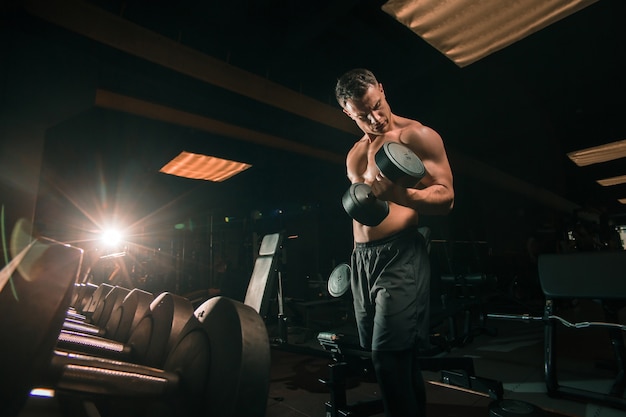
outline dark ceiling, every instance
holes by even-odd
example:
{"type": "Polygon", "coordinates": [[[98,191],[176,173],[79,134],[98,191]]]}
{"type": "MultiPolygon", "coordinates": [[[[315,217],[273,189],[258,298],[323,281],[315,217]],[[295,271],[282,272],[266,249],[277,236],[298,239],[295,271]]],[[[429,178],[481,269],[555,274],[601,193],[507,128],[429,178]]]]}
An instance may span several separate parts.
{"type": "MultiPolygon", "coordinates": [[[[616,201],[626,197],[626,186],[600,187],[594,180],[625,174],[624,159],[579,169],[565,157],[567,152],[626,138],[625,112],[626,82],[626,1],[602,0],[508,47],[462,69],[381,10],[382,1],[332,0],[301,1],[265,0],[239,2],[221,1],[93,1],[87,2],[101,10],[231,66],[309,98],[343,116],[333,97],[334,82],[343,72],[354,67],[369,67],[380,77],[393,111],[435,128],[444,138],[454,170],[457,198],[455,224],[474,223],[482,225],[516,220],[498,211],[517,212],[531,207],[570,215],[579,210],[594,215],[609,214],[622,224],[626,207],[616,201]]],[[[225,134],[214,134],[190,124],[173,123],[159,116],[147,117],[98,105],[52,127],[46,137],[44,189],[71,189],[69,199],[103,201],[114,194],[118,200],[134,198],[134,209],[153,216],[178,202],[190,211],[270,209],[313,206],[345,219],[339,207],[340,194],[349,186],[341,160],[359,133],[329,125],[234,91],[172,67],[162,65],[91,38],[87,27],[82,33],[31,13],[30,6],[15,12],[10,30],[38,40],[40,59],[64,60],[64,66],[84,73],[93,87],[283,139],[285,143],[264,144],[225,134]],[[219,185],[160,175],[158,169],[184,149],[253,163],[253,168],[219,185]],[[307,155],[306,148],[294,144],[328,152],[330,157],[307,155]],[[76,190],[99,190],[90,198],[76,190]]],[[[46,202],[37,210],[56,214],[54,202],[46,202]]],[[[245,89],[250,79],[241,77],[240,86],[245,89]]],[[[93,207],[93,201],[84,201],[76,206],[93,207]]],[[[159,45],[139,45],[148,52],[159,45]]],[[[264,96],[274,96],[271,87],[264,96]]],[[[133,39],[122,39],[132,47],[133,39]]]]}

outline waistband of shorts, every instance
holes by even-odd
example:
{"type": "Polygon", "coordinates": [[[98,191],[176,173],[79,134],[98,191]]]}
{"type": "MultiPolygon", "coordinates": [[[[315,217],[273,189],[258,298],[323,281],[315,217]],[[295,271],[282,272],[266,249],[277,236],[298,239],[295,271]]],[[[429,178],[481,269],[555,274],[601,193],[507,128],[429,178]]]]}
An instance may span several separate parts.
{"type": "Polygon", "coordinates": [[[365,242],[355,242],[355,248],[369,248],[383,245],[402,239],[409,237],[412,238],[418,237],[420,234],[417,226],[411,226],[387,237],[381,239],[365,242]]]}

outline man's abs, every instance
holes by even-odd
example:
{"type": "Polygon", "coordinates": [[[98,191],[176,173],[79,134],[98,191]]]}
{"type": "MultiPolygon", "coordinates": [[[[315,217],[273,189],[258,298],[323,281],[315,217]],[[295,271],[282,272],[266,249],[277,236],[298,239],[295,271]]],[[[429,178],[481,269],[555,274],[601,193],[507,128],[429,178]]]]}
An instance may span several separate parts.
{"type": "Polygon", "coordinates": [[[389,215],[377,226],[373,227],[365,226],[353,220],[353,233],[355,242],[367,242],[382,239],[395,234],[409,227],[417,226],[419,216],[417,212],[412,209],[398,205],[393,203],[389,203],[389,215]]]}

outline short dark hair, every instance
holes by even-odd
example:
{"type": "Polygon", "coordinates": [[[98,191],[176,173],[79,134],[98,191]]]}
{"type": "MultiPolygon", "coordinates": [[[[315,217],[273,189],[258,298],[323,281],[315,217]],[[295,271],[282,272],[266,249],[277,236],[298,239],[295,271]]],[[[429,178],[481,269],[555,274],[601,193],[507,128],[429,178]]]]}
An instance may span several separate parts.
{"type": "Polygon", "coordinates": [[[348,71],[339,78],[335,87],[335,96],[342,109],[348,100],[356,98],[361,98],[366,92],[369,87],[378,85],[378,81],[375,76],[369,69],[358,68],[348,71]]]}

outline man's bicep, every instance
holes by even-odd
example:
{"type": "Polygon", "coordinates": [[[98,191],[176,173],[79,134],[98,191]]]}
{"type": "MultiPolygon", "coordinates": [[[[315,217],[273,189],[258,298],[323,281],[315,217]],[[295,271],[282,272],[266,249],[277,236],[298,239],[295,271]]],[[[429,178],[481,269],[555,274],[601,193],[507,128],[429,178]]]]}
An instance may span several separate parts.
{"type": "Polygon", "coordinates": [[[443,185],[451,185],[452,177],[451,169],[449,163],[442,139],[438,134],[430,129],[431,133],[426,137],[422,137],[419,148],[416,152],[421,159],[425,168],[431,184],[434,183],[440,183],[443,185]]]}

